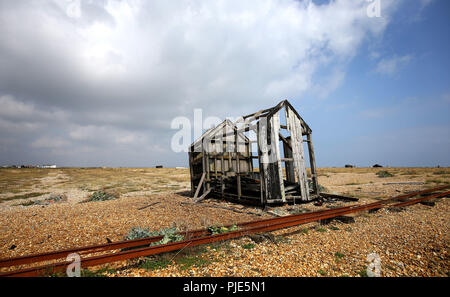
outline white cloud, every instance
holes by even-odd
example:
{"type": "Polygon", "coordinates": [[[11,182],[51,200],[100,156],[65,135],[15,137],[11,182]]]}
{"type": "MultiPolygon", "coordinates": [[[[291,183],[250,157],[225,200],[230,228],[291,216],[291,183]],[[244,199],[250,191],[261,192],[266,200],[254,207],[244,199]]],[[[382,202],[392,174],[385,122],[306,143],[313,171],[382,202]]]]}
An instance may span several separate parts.
{"type": "Polygon", "coordinates": [[[377,72],[381,74],[389,75],[393,75],[398,72],[401,68],[405,67],[408,63],[410,63],[413,58],[412,55],[406,55],[402,56],[395,56],[391,58],[387,58],[383,59],[377,64],[376,71],[377,72]]]}
{"type": "Polygon", "coordinates": [[[345,79],[346,73],[340,69],[336,69],[331,72],[329,76],[325,78],[325,82],[320,84],[315,85],[313,88],[313,92],[317,93],[318,97],[323,99],[326,98],[333,92],[341,86],[345,79]]]}
{"type": "Polygon", "coordinates": [[[43,127],[43,125],[39,123],[35,123],[27,121],[17,122],[7,120],[0,118],[0,131],[6,134],[10,134],[23,133],[37,131],[41,128],[43,127]]]}
{"type": "Polygon", "coordinates": [[[39,139],[53,133],[56,137],[35,142],[35,146],[44,145],[45,140],[63,139],[75,146],[130,146],[130,150],[120,151],[122,158],[132,155],[134,143],[147,148],[168,144],[161,151],[168,151],[171,118],[183,115],[191,116],[194,108],[204,108],[204,116],[235,116],[273,105],[284,99],[296,100],[311,90],[324,99],[344,82],[347,66],[365,40],[382,35],[399,1],[383,0],[382,18],[369,18],[366,13],[368,2],[364,0],[336,0],[319,6],[311,1],[278,0],[218,1],[163,1],[117,0],[81,1],[81,6],[67,14],[67,1],[44,0],[31,2],[11,1],[0,2],[0,23],[8,25],[0,27],[0,94],[12,94],[0,99],[6,108],[0,110],[0,125],[12,130],[11,125],[48,125],[48,130],[38,129],[34,137],[39,139]]]}
{"type": "Polygon", "coordinates": [[[44,137],[42,137],[32,142],[31,145],[32,148],[45,149],[57,149],[65,147],[69,145],[70,143],[66,140],[62,138],[44,137]]]}
{"type": "Polygon", "coordinates": [[[92,125],[84,126],[74,125],[70,130],[69,135],[71,139],[82,142],[90,142],[105,143],[121,145],[140,145],[148,139],[143,133],[133,132],[128,131],[123,129],[112,126],[98,126],[92,125]]]}
{"type": "Polygon", "coordinates": [[[38,119],[48,118],[50,115],[50,113],[46,113],[36,109],[34,105],[32,104],[21,102],[17,100],[12,96],[8,95],[0,96],[0,131],[8,133],[24,133],[29,132],[36,131],[40,128],[42,128],[45,124],[38,119]]]}
{"type": "Polygon", "coordinates": [[[35,112],[34,106],[30,104],[26,104],[22,102],[17,101],[13,96],[7,95],[2,95],[4,96],[0,96],[0,116],[3,117],[25,117],[32,116],[35,112]]]}
{"type": "Polygon", "coordinates": [[[53,108],[50,110],[45,110],[38,108],[32,103],[23,102],[18,100],[13,96],[9,95],[0,96],[0,118],[3,118],[19,120],[38,120],[47,119],[59,120],[61,121],[66,119],[68,115],[67,113],[61,110],[53,108]]]}
{"type": "Polygon", "coordinates": [[[103,135],[105,132],[103,128],[99,128],[91,125],[89,126],[79,126],[72,128],[72,129],[69,134],[70,137],[75,140],[85,140],[94,139],[98,135],[103,135]]]}
{"type": "MultiPolygon", "coordinates": [[[[29,9],[17,11],[15,18],[7,19],[17,37],[24,36],[15,45],[22,53],[24,48],[31,48],[30,41],[50,48],[44,50],[48,56],[54,53],[59,57],[63,52],[61,67],[69,67],[74,77],[70,84],[80,84],[80,88],[91,87],[97,96],[110,96],[109,101],[143,100],[144,94],[153,99],[180,103],[189,100],[200,106],[206,102],[228,100],[239,102],[244,98],[259,98],[260,104],[272,104],[274,99],[299,97],[314,84],[312,77],[319,67],[328,65],[332,61],[350,59],[356,52],[364,39],[383,32],[394,4],[393,0],[383,0],[383,18],[368,18],[366,14],[367,2],[363,0],[344,0],[332,1],[326,5],[316,5],[310,1],[274,0],[252,1],[180,1],[173,3],[166,1],[104,1],[104,6],[98,5],[114,22],[101,20],[93,21],[88,19],[86,2],[82,2],[81,18],[67,18],[65,6],[61,7],[60,15],[53,13],[49,7],[40,3],[29,9]],[[30,27],[34,27],[34,36],[26,39],[30,27]],[[125,89],[128,98],[123,97],[125,89]]],[[[61,1],[54,1],[61,6],[61,1]]]]}

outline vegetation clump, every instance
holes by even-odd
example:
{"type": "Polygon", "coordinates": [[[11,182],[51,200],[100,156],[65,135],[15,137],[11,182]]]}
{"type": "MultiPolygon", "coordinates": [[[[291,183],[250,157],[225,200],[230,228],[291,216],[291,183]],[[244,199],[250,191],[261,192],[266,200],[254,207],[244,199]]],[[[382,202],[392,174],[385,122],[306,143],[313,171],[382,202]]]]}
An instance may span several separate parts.
{"type": "MultiPolygon", "coordinates": [[[[153,244],[165,244],[173,242],[181,241],[185,238],[180,234],[179,235],[177,228],[175,227],[171,227],[173,228],[168,228],[160,230],[158,235],[164,235],[162,236],[164,236],[162,240],[160,242],[153,244]]],[[[153,236],[157,236],[157,235],[153,235],[153,236]]]]}
{"type": "Polygon", "coordinates": [[[227,228],[229,227],[219,226],[211,226],[208,228],[209,232],[213,235],[230,232],[239,230],[237,229],[239,228],[235,225],[231,226],[233,227],[227,228]]]}
{"type": "Polygon", "coordinates": [[[326,276],[327,274],[327,272],[323,270],[319,270],[318,273],[319,274],[322,276],[326,276]]]}
{"type": "Polygon", "coordinates": [[[255,246],[255,244],[251,243],[246,244],[242,245],[242,248],[245,249],[253,249],[255,246]]]}
{"type": "Polygon", "coordinates": [[[118,196],[117,194],[101,191],[97,191],[93,193],[85,202],[90,202],[103,201],[114,200],[118,198],[118,196]]]}
{"type": "Polygon", "coordinates": [[[178,231],[176,227],[162,229],[158,231],[151,231],[147,228],[133,227],[125,237],[124,240],[133,240],[151,237],[162,236],[164,237],[159,241],[151,243],[150,244],[136,247],[128,248],[123,249],[123,251],[128,250],[135,249],[152,246],[157,245],[165,244],[173,242],[182,241],[184,238],[178,231]]]}
{"type": "Polygon", "coordinates": [[[146,270],[157,270],[167,268],[172,262],[168,259],[163,258],[159,259],[150,259],[148,258],[146,259],[140,263],[139,267],[146,270]]]}
{"type": "Polygon", "coordinates": [[[131,240],[140,239],[144,238],[151,237],[152,232],[150,232],[148,228],[134,227],[133,227],[125,237],[124,239],[127,240],[131,240]]]}
{"type": "Polygon", "coordinates": [[[366,269],[361,270],[357,272],[360,276],[361,277],[368,277],[367,270],[367,266],[366,269]]]}
{"type": "Polygon", "coordinates": [[[336,258],[341,258],[345,257],[345,255],[339,252],[336,252],[335,255],[336,258]]]}
{"type": "Polygon", "coordinates": [[[381,178],[393,177],[394,175],[391,173],[387,171],[383,170],[378,172],[377,171],[376,175],[381,178]]]}
{"type": "Polygon", "coordinates": [[[203,258],[204,257],[198,256],[186,256],[184,257],[180,257],[180,258],[176,260],[176,264],[180,265],[180,269],[182,270],[186,270],[190,269],[194,266],[196,267],[200,267],[205,266],[211,263],[211,260],[203,258]]]}

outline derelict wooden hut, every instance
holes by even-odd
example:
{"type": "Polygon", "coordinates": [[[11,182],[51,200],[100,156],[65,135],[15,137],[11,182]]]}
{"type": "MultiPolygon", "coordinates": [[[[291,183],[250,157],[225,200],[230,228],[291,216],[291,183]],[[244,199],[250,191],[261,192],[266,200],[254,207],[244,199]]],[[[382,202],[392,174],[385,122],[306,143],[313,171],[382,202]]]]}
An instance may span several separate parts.
{"type": "Polygon", "coordinates": [[[199,200],[203,199],[208,195],[213,195],[236,201],[263,205],[290,202],[310,201],[319,195],[311,129],[286,99],[274,107],[241,117],[235,122],[228,120],[207,131],[189,147],[189,160],[191,179],[191,192],[195,199],[199,200]],[[312,180],[308,181],[306,166],[305,149],[308,151],[312,180]]]}

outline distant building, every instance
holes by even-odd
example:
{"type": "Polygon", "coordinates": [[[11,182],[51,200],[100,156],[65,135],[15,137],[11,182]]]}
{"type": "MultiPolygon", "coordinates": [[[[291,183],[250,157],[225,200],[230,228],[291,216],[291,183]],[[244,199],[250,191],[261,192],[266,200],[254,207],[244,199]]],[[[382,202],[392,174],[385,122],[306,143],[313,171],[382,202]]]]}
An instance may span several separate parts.
{"type": "Polygon", "coordinates": [[[37,168],[37,166],[35,165],[25,165],[21,167],[25,168],[37,168]]]}
{"type": "Polygon", "coordinates": [[[39,168],[48,169],[54,169],[58,167],[55,165],[42,165],[38,167],[41,167],[39,168]]]}

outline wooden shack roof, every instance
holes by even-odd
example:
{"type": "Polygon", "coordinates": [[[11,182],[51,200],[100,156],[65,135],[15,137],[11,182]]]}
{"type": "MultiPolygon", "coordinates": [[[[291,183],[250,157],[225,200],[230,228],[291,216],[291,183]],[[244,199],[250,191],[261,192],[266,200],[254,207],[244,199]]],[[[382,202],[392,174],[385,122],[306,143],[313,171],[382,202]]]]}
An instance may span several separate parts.
{"type": "MultiPolygon", "coordinates": [[[[203,140],[207,137],[211,139],[213,139],[218,136],[223,136],[223,129],[227,127],[236,132],[237,128],[236,126],[231,120],[227,119],[220,124],[215,127],[210,128],[191,144],[190,146],[191,150],[193,148],[195,152],[196,150],[199,146],[201,146],[203,140]]],[[[244,142],[248,144],[249,140],[247,136],[246,136],[241,132],[239,132],[239,135],[244,142]]],[[[225,140],[234,140],[234,136],[226,136],[222,138],[225,140]]]]}
{"type": "MultiPolygon", "coordinates": [[[[274,107],[258,111],[258,112],[241,117],[245,120],[247,120],[250,118],[257,121],[264,117],[269,120],[272,116],[282,109],[283,107],[292,111],[296,117],[300,120],[301,125],[303,129],[303,134],[310,134],[312,131],[308,125],[299,114],[293,107],[288,100],[283,100],[278,104],[274,107]]],[[[193,142],[190,146],[191,150],[193,147],[195,152],[201,144],[204,138],[208,137],[212,139],[218,136],[222,133],[224,128],[227,126],[234,131],[238,129],[235,123],[228,119],[227,119],[217,126],[209,129],[200,137],[193,142]]],[[[241,131],[238,131],[239,134],[246,144],[249,141],[248,137],[241,131]]],[[[225,140],[230,140],[229,137],[235,137],[230,135],[226,135],[222,138],[225,140]]]]}

